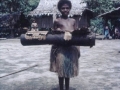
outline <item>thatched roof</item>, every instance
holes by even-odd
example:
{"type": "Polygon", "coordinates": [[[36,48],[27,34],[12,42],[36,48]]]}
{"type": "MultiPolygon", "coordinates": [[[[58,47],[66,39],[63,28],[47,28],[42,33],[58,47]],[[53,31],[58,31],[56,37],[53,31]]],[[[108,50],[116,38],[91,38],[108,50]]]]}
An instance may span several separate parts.
{"type": "MultiPolygon", "coordinates": [[[[38,7],[34,10],[29,13],[30,16],[35,16],[48,15],[52,15],[55,14],[53,13],[60,14],[58,10],[57,9],[57,4],[59,0],[40,0],[38,7]]],[[[70,12],[71,17],[73,15],[81,15],[82,13],[85,9],[87,5],[86,4],[86,3],[81,2],[84,0],[70,0],[72,3],[72,8],[70,12]]]]}
{"type": "Polygon", "coordinates": [[[108,19],[120,18],[120,7],[117,8],[113,10],[102,14],[97,17],[109,18],[108,19]]]}

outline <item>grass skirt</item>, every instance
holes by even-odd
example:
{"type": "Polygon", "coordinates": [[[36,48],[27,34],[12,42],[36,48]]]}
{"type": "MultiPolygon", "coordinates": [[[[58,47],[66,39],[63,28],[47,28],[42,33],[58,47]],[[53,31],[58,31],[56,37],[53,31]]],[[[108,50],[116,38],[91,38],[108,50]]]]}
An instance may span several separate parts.
{"type": "Polygon", "coordinates": [[[73,77],[78,75],[79,68],[79,64],[78,60],[80,55],[80,51],[78,50],[80,50],[78,46],[60,47],[62,46],[52,46],[50,57],[50,71],[58,73],[58,76],[61,77],[69,77],[67,78],[73,77]]]}

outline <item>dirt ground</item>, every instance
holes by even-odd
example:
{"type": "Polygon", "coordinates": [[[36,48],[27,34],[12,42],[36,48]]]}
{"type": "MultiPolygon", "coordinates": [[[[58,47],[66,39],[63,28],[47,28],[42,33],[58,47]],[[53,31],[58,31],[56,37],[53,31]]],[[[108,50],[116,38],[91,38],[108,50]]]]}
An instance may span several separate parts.
{"type": "MultiPolygon", "coordinates": [[[[59,90],[57,74],[49,71],[49,62],[50,50],[51,46],[49,45],[29,46],[22,46],[19,39],[7,39],[3,40],[0,40],[0,77],[9,73],[17,71],[33,65],[35,64],[39,64],[39,66],[32,68],[29,69],[25,71],[15,74],[2,78],[0,78],[0,90],[59,90]]],[[[77,77],[71,78],[70,83],[70,90],[120,90],[120,40],[96,40],[96,44],[93,48],[87,47],[82,47],[80,48],[81,54],[81,56],[79,60],[79,74],[77,77]]]]}

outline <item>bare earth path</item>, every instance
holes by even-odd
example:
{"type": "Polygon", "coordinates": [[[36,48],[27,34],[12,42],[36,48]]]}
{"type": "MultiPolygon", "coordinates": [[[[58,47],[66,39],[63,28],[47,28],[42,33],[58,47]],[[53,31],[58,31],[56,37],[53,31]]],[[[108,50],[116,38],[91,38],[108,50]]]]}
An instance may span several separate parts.
{"type": "MultiPolygon", "coordinates": [[[[0,40],[0,76],[28,67],[37,63],[40,63],[39,67],[36,67],[7,77],[1,78],[0,79],[0,90],[58,90],[58,79],[56,74],[49,71],[49,57],[51,45],[31,46],[22,46],[20,43],[19,39],[9,39],[7,40],[0,40]]],[[[81,56],[79,60],[79,76],[76,77],[71,79],[70,86],[70,90],[120,90],[120,40],[96,40],[96,44],[97,45],[92,48],[86,47],[81,47],[81,56]]]]}

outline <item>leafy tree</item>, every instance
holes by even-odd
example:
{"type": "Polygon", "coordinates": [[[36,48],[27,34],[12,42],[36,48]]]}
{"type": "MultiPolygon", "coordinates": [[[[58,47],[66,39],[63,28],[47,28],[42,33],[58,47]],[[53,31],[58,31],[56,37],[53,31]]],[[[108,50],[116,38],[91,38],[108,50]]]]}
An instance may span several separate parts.
{"type": "Polygon", "coordinates": [[[19,11],[23,12],[27,12],[32,10],[35,9],[38,4],[40,0],[0,0],[0,12],[2,13],[6,13],[19,12],[19,11]]]}
{"type": "Polygon", "coordinates": [[[92,9],[95,13],[97,15],[107,12],[114,9],[114,4],[118,1],[108,0],[85,0],[85,1],[87,4],[88,8],[92,9]]]}

